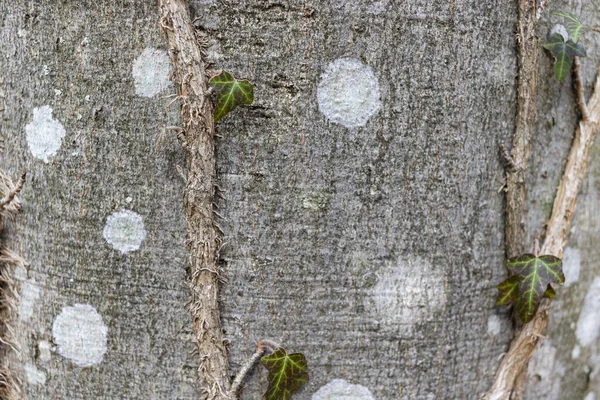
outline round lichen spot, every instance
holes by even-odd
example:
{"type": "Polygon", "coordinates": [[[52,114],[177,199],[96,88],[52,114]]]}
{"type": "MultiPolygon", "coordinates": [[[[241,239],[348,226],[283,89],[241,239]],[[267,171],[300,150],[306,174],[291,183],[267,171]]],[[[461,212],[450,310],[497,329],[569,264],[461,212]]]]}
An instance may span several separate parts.
{"type": "Polygon", "coordinates": [[[322,387],[312,395],[312,400],[375,400],[369,389],[359,384],[352,384],[342,379],[334,379],[326,385],[322,387]]]}
{"type": "Polygon", "coordinates": [[[383,324],[397,328],[406,329],[415,324],[425,321],[433,315],[443,309],[446,303],[445,279],[441,268],[437,268],[424,258],[415,256],[411,257],[402,257],[381,266],[377,272],[377,283],[372,289],[372,296],[365,296],[365,307],[377,320],[383,324]]]}
{"type": "Polygon", "coordinates": [[[50,157],[56,155],[61,145],[62,140],[66,134],[65,129],[61,123],[52,117],[53,109],[49,106],[43,106],[38,108],[34,108],[32,121],[25,126],[26,140],[29,148],[33,156],[47,163],[50,157]]]}
{"type": "Polygon", "coordinates": [[[103,233],[105,240],[115,249],[123,253],[127,253],[139,249],[142,242],[145,238],[147,234],[144,225],[142,216],[130,210],[121,210],[108,216],[103,233]]]}
{"type": "Polygon", "coordinates": [[[317,96],[320,111],[331,121],[350,128],[353,127],[364,126],[369,118],[375,114],[381,106],[379,84],[371,68],[363,64],[358,60],[350,58],[341,58],[330,63],[320,79],[317,96]]]}
{"type": "Polygon", "coordinates": [[[495,336],[499,334],[501,330],[501,322],[500,318],[496,315],[491,315],[488,319],[487,330],[488,334],[492,336],[495,336]]]}
{"type": "Polygon", "coordinates": [[[145,97],[152,97],[158,94],[170,85],[169,75],[171,67],[168,55],[166,51],[151,48],[147,48],[134,60],[132,72],[134,80],[135,91],[137,95],[145,97]]]}
{"type": "Polygon", "coordinates": [[[76,304],[71,307],[64,307],[61,312],[54,321],[52,329],[53,337],[60,355],[70,360],[76,365],[82,367],[86,367],[100,363],[107,350],[107,328],[103,322],[100,314],[91,305],[76,304]]]}

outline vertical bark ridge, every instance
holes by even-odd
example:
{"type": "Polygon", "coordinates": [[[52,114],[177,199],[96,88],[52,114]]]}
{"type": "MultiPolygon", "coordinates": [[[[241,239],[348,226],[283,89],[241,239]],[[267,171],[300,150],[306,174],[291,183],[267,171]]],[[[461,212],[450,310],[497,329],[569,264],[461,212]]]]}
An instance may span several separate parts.
{"type": "Polygon", "coordinates": [[[512,140],[511,157],[517,167],[506,170],[506,202],[507,206],[506,215],[505,240],[506,256],[509,258],[523,253],[525,237],[524,214],[524,205],[526,197],[525,184],[525,174],[530,148],[530,142],[535,114],[539,44],[539,40],[535,34],[535,23],[537,10],[535,0],[520,0],[517,37],[518,51],[518,90],[516,124],[512,140]]]}

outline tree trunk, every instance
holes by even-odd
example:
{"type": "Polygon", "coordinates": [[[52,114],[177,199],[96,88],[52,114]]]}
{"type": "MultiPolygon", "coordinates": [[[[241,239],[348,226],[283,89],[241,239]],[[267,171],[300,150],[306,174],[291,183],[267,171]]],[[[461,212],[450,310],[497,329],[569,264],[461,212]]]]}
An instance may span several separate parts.
{"type": "MultiPolygon", "coordinates": [[[[226,116],[216,129],[217,180],[225,198],[215,198],[223,232],[224,285],[221,290],[222,323],[228,345],[230,376],[255,352],[255,340],[269,338],[308,358],[310,382],[295,398],[321,400],[349,390],[358,399],[475,399],[489,388],[499,359],[513,334],[510,310],[495,307],[496,285],[505,278],[503,170],[497,147],[510,144],[515,122],[516,20],[518,12],[515,1],[430,2],[377,0],[283,1],[192,0],[195,24],[209,36],[208,59],[255,84],[255,104],[226,116]]],[[[15,270],[21,299],[13,323],[21,356],[12,355],[11,369],[20,378],[24,399],[201,399],[197,370],[203,356],[196,353],[185,276],[188,256],[183,198],[185,159],[172,126],[182,126],[175,89],[169,80],[168,44],[160,32],[157,1],[5,1],[0,2],[0,146],[0,167],[16,179],[23,168],[29,175],[20,197],[23,212],[4,230],[3,242],[30,264],[15,270]]],[[[526,399],[575,399],[600,390],[598,342],[600,287],[598,263],[600,160],[593,155],[565,258],[569,286],[559,290],[552,306],[547,338],[534,356],[527,384],[526,399]]],[[[538,121],[528,175],[527,249],[547,219],[577,117],[570,85],[552,80],[552,59],[540,49],[538,121]]],[[[260,399],[266,386],[266,372],[260,365],[242,392],[242,399],[260,399]]],[[[600,54],[591,47],[582,67],[589,88],[600,54]]],[[[592,3],[583,1],[583,21],[592,25],[592,3]]],[[[540,18],[540,38],[550,27],[548,10],[540,18]]],[[[579,11],[552,3],[552,10],[579,11]]]]}

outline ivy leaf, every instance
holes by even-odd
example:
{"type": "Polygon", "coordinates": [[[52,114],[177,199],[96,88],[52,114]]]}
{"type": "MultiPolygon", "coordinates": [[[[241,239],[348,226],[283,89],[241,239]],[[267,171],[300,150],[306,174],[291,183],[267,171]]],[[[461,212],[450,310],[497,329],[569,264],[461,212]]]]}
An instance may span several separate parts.
{"type": "Polygon", "coordinates": [[[519,276],[513,275],[498,285],[499,295],[496,304],[498,306],[505,305],[509,303],[517,304],[519,298],[519,291],[518,287],[519,281],[519,276]]]}
{"type": "Polygon", "coordinates": [[[510,302],[514,305],[516,310],[523,322],[529,322],[535,314],[543,297],[553,298],[556,294],[550,283],[564,283],[565,278],[562,269],[562,262],[559,258],[549,255],[545,255],[538,257],[532,254],[525,254],[520,256],[512,258],[507,261],[507,267],[512,275],[498,286],[499,294],[497,305],[502,305],[510,302]]]}
{"type": "Polygon", "coordinates": [[[268,388],[263,397],[266,400],[289,400],[292,392],[300,388],[308,381],[307,362],[305,357],[302,353],[287,354],[286,350],[282,348],[278,348],[277,350],[268,356],[262,357],[261,362],[269,372],[267,377],[268,383],[268,388]]]}
{"type": "Polygon", "coordinates": [[[543,46],[545,48],[549,50],[556,60],[554,68],[555,74],[558,81],[562,81],[569,73],[575,56],[585,57],[586,53],[585,49],[581,43],[575,43],[570,39],[565,43],[563,36],[555,32],[543,46]]]}
{"type": "Polygon", "coordinates": [[[564,17],[565,23],[565,27],[567,30],[570,39],[575,43],[577,43],[582,34],[586,32],[587,28],[583,25],[580,19],[576,17],[572,14],[568,12],[552,12],[551,15],[556,16],[564,17]]]}
{"type": "Polygon", "coordinates": [[[244,104],[252,104],[254,96],[252,84],[246,80],[237,80],[231,73],[224,71],[210,79],[209,84],[213,89],[216,94],[216,104],[214,120],[216,122],[225,116],[239,105],[244,104]]]}

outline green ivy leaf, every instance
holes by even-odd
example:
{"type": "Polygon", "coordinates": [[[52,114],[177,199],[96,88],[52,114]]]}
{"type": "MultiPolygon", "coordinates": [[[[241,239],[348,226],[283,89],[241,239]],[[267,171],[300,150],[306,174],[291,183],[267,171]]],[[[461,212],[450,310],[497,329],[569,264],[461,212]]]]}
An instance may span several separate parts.
{"type": "Polygon", "coordinates": [[[302,353],[287,354],[286,350],[282,348],[278,348],[277,350],[268,356],[262,357],[261,362],[269,372],[267,377],[268,383],[268,388],[263,397],[266,400],[288,400],[293,392],[301,387],[308,381],[307,362],[305,357],[302,353]]]}
{"type": "Polygon", "coordinates": [[[496,303],[497,306],[505,305],[509,303],[517,304],[519,297],[519,292],[518,288],[519,280],[519,276],[513,275],[508,278],[504,281],[498,285],[499,294],[496,303]]]}
{"type": "Polygon", "coordinates": [[[501,305],[509,303],[513,303],[520,318],[525,322],[529,322],[535,314],[543,297],[552,298],[556,295],[554,288],[550,285],[553,283],[564,283],[565,278],[562,269],[562,262],[559,258],[549,255],[545,255],[538,257],[532,254],[525,254],[520,256],[512,258],[507,261],[507,266],[511,276],[504,281],[498,286],[499,296],[496,304],[501,305]]]}
{"type": "Polygon", "coordinates": [[[543,46],[545,48],[549,50],[556,59],[554,69],[557,80],[562,81],[569,73],[575,56],[585,57],[586,53],[585,49],[581,43],[575,43],[570,39],[565,43],[563,36],[558,33],[554,33],[550,38],[543,46]]]}
{"type": "Polygon", "coordinates": [[[209,84],[213,89],[216,94],[216,104],[214,120],[216,122],[225,116],[239,105],[244,104],[252,104],[254,96],[252,84],[246,80],[238,80],[230,73],[223,70],[220,74],[210,79],[209,84]]]}
{"type": "Polygon", "coordinates": [[[568,12],[552,12],[551,15],[556,16],[564,17],[565,23],[565,27],[567,30],[570,39],[575,43],[577,43],[582,34],[586,32],[587,28],[583,25],[580,19],[576,17],[572,14],[568,12]]]}

